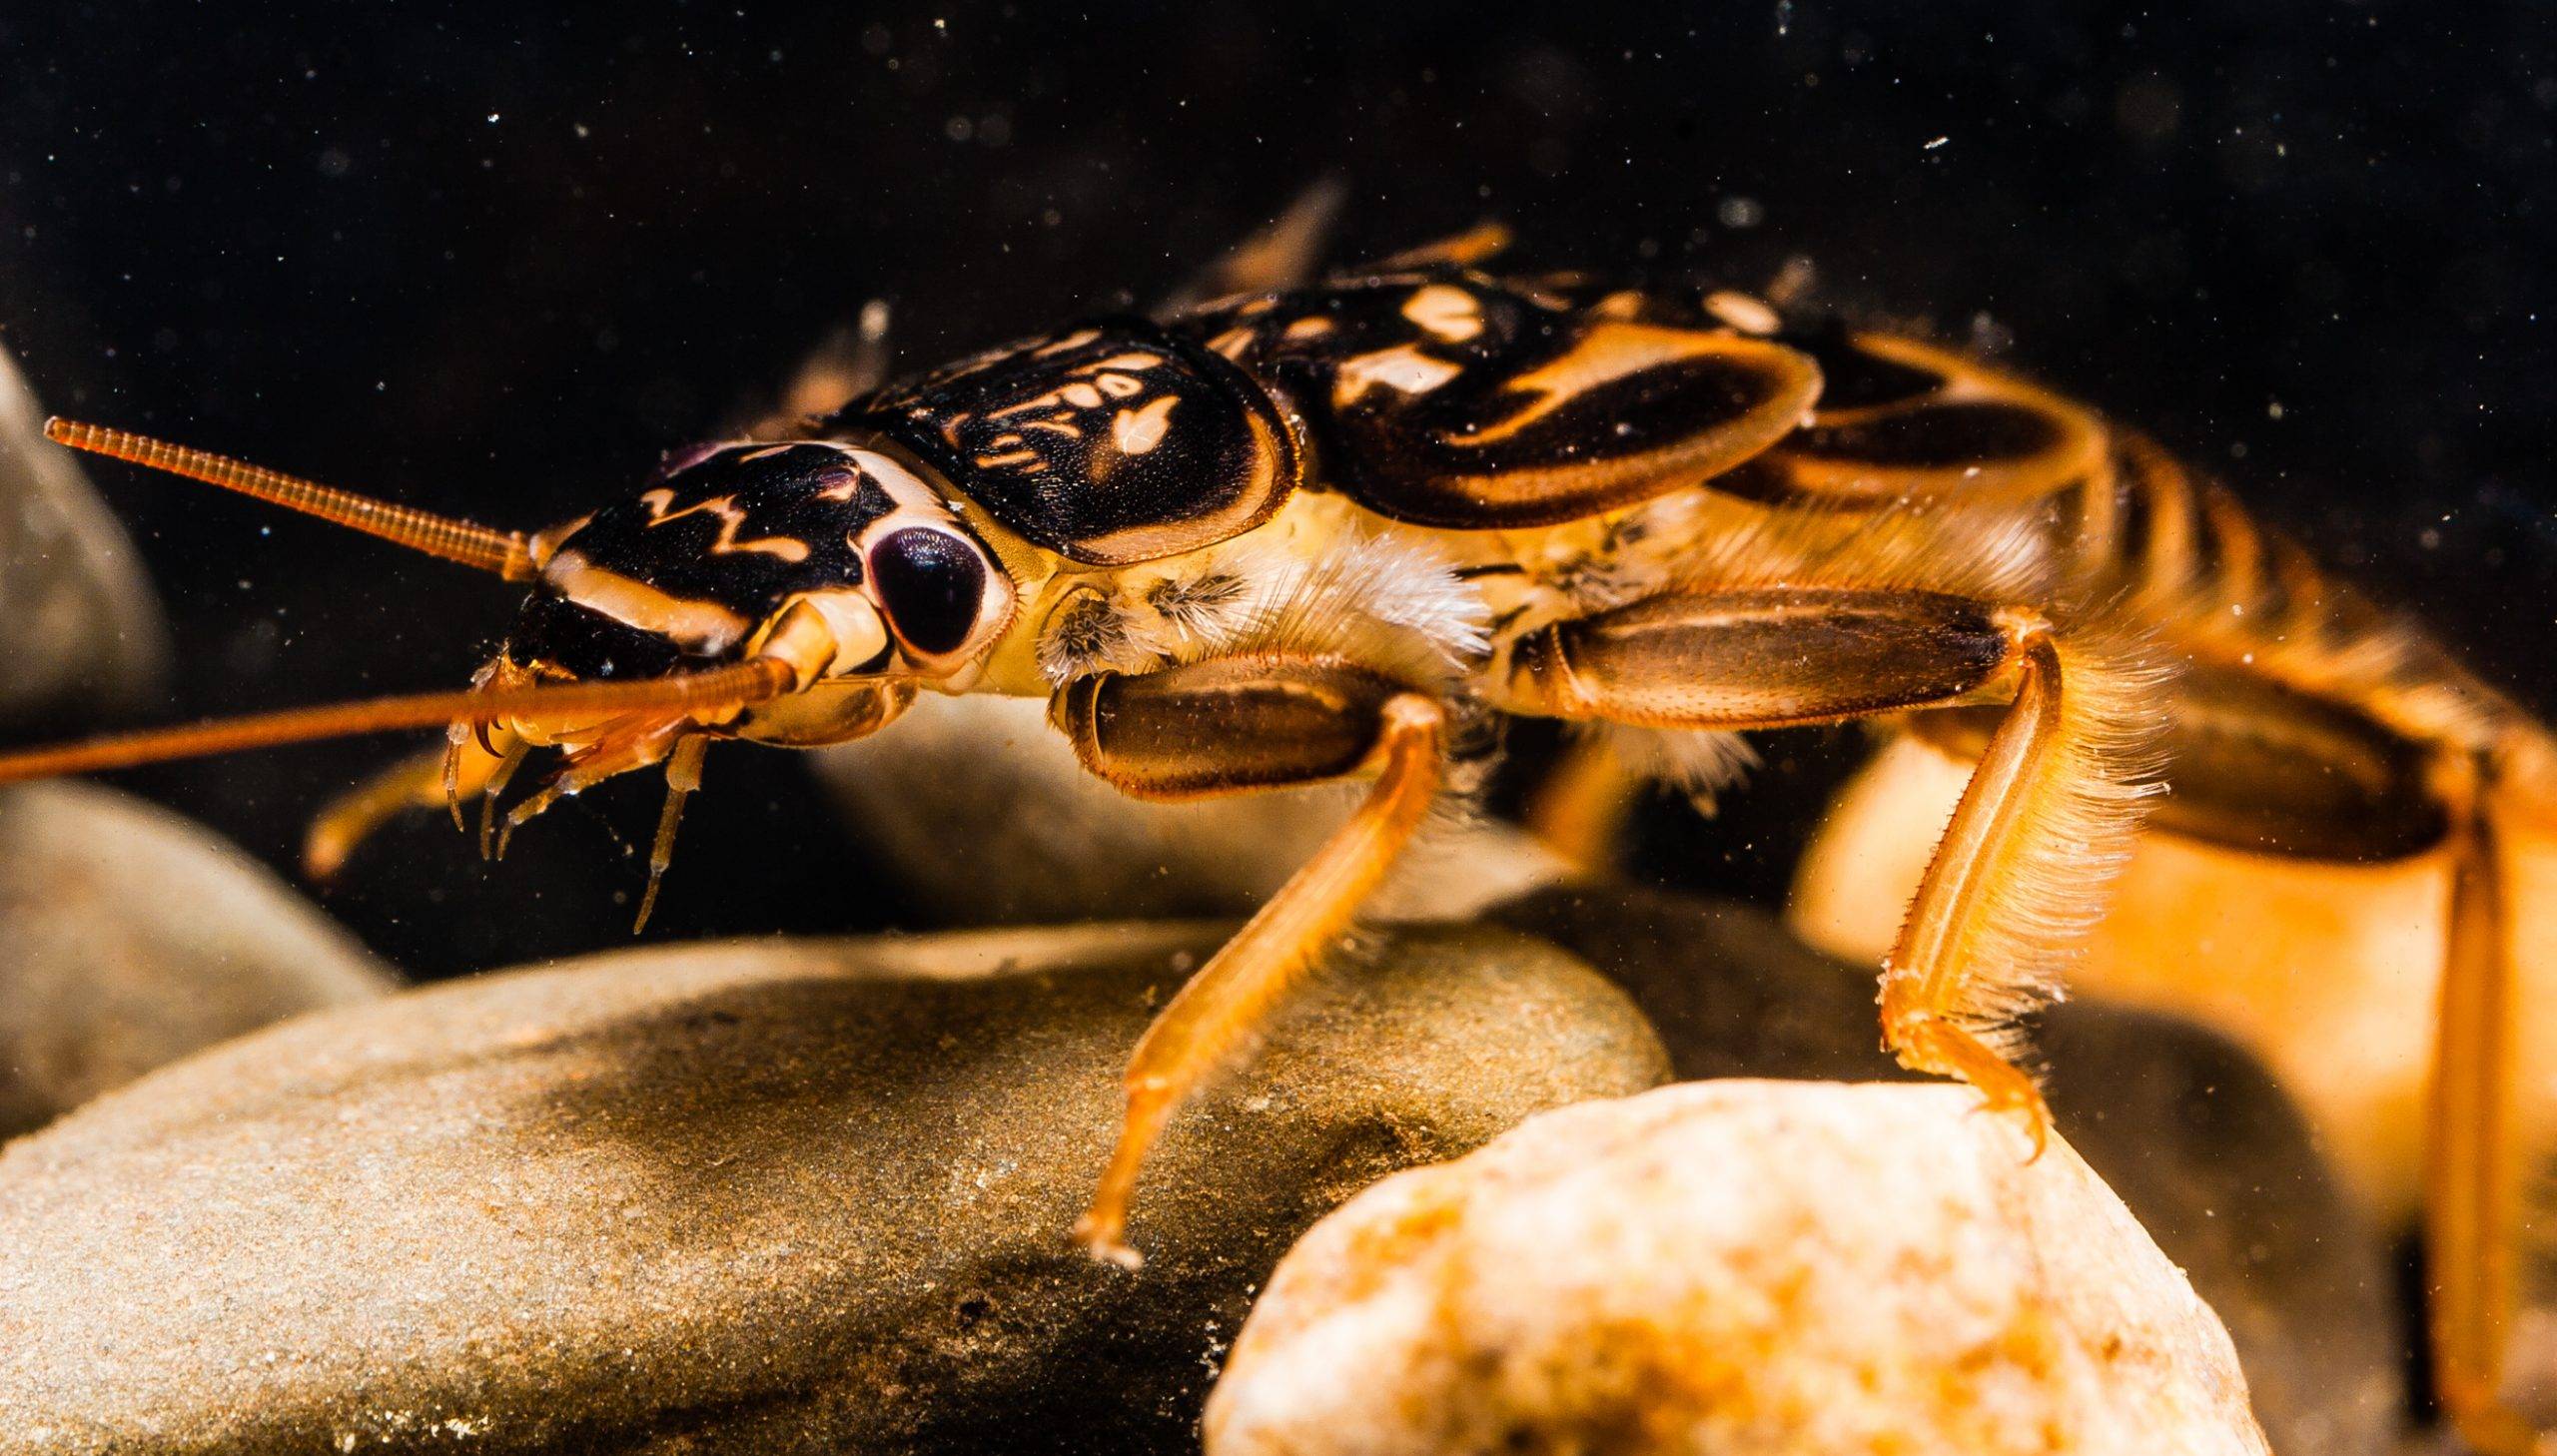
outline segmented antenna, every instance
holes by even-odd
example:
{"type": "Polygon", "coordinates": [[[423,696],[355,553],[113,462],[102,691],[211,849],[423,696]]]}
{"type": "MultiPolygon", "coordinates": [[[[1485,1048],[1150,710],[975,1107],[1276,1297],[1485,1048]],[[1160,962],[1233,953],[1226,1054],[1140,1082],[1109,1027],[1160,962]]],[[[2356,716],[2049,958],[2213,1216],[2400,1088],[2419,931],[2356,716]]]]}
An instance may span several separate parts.
{"type": "Polygon", "coordinates": [[[61,444],[198,480],[331,521],[419,551],[515,580],[529,580],[535,570],[527,536],[366,497],[229,457],[113,428],[55,417],[45,422],[45,435],[61,444]]]}
{"type": "Polygon", "coordinates": [[[776,658],[760,657],[727,666],[658,678],[550,684],[388,697],[112,735],[80,742],[0,753],[0,783],[123,768],[299,742],[452,723],[545,722],[566,725],[593,718],[654,711],[672,715],[750,706],[790,692],[795,680],[791,667],[776,658]]]}

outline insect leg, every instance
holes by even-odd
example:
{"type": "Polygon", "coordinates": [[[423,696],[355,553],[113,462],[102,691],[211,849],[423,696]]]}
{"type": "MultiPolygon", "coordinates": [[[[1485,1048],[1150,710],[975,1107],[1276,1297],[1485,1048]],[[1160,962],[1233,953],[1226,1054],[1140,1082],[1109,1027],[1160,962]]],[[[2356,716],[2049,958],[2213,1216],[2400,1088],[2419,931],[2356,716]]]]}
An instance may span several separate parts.
{"type": "Polygon", "coordinates": [[[1508,249],[1512,241],[1512,233],[1506,225],[1487,221],[1464,231],[1393,255],[1368,266],[1378,272],[1442,265],[1469,267],[1484,263],[1508,249]]]}
{"type": "Polygon", "coordinates": [[[677,746],[680,737],[695,727],[689,719],[680,717],[645,719],[621,725],[574,752],[529,795],[502,818],[495,845],[495,857],[501,860],[515,831],[553,806],[559,799],[574,796],[607,779],[664,761],[677,746]]]}
{"type": "Polygon", "coordinates": [[[1343,825],[1177,995],[1143,1036],[1126,1071],[1124,1127],[1076,1236],[1095,1256],[1133,1267],[1139,1258],[1125,1241],[1125,1221],[1146,1153],[1180,1102],[1264,1020],[1280,997],[1331,945],[1419,827],[1442,782],[1445,712],[1435,700],[1338,658],[1269,654],[1199,663],[1137,676],[1096,675],[1069,683],[1055,698],[1051,713],[1088,769],[1134,797],[1180,799],[1307,783],[1358,772],[1374,772],[1374,785],[1343,825]]]}
{"type": "MultiPolygon", "coordinates": [[[[2546,1309],[2545,1291],[2524,1287],[2534,1264],[2525,1173],[2548,1134],[2544,1090],[2530,1077],[2532,1022],[2524,1010],[2512,880],[2515,852],[2545,811],[2532,797],[2537,731],[2478,724],[2460,733],[2429,733],[2381,714],[2366,693],[2288,683],[2240,661],[2189,661],[2175,682],[2165,743],[2168,787],[2146,832],[2162,853],[2175,840],[2262,859],[2266,878],[2234,859],[2169,874],[2225,881],[2200,891],[2197,878],[2154,880],[2141,898],[2154,918],[2165,897],[2199,892],[2217,949],[2200,974],[2188,969],[2198,945],[2193,924],[2144,925],[2137,905],[2117,917],[2102,951],[2117,989],[2137,1000],[2205,996],[2227,1011],[2233,997],[2262,1003],[2225,1023],[2270,1053],[2277,1072],[2312,1086],[2328,1049],[2314,1035],[2262,1037],[2291,1007],[2289,985],[2318,955],[2262,955],[2231,943],[2289,944],[2283,910],[2368,922],[2350,903],[2359,881],[2335,880],[2315,899],[2271,890],[2276,863],[2446,869],[2439,977],[2424,1098],[2424,1209],[2433,1379],[2441,1404],[2472,1447],[2497,1454],[2532,1450],[2529,1423],[2505,1404],[2509,1338],[2524,1318],[2546,1309]]],[[[1981,761],[1995,727],[1978,708],[1917,717],[1914,733],[1956,759],[1981,761]]],[[[1852,837],[1829,868],[1806,877],[1825,920],[1872,891],[1840,868],[1859,853],[1852,837]]],[[[2336,1116],[2386,1123],[2395,1104],[2382,1093],[2337,1104],[2336,1116]]]]}
{"type": "MultiPolygon", "coordinates": [[[[483,862],[494,859],[494,832],[496,813],[500,800],[529,752],[531,745],[520,737],[508,734],[511,741],[503,750],[499,762],[478,789],[479,807],[476,838],[479,857],[483,862]]],[[[447,792],[454,806],[456,821],[459,817],[458,797],[453,797],[452,778],[447,774],[447,792]]]]}
{"type": "Polygon", "coordinates": [[[454,792],[476,794],[491,781],[514,750],[515,736],[500,729],[490,732],[500,751],[492,754],[468,734],[449,749],[441,744],[404,759],[331,801],[314,819],[304,838],[303,865],[306,876],[322,883],[334,877],[357,847],[387,822],[404,811],[434,808],[445,803],[447,791],[446,763],[452,759],[454,792]]]}
{"type": "Polygon", "coordinates": [[[2508,907],[2502,860],[2490,810],[2494,779],[2482,771],[2460,796],[2466,800],[2454,831],[2448,929],[2427,1104],[2426,1252],[2432,1290],[2431,1335],[2436,1390],[2461,1435],[2478,1450],[2503,1456],[2537,1449],[2530,1423],[2502,1402],[2504,1365],[2514,1303],[2520,1189],[2511,1097],[2514,1036],[2508,907]]]}
{"type": "Polygon", "coordinates": [[[831,330],[806,358],[770,408],[744,425],[741,432],[749,438],[783,440],[804,435],[812,419],[832,414],[887,381],[893,359],[889,336],[893,310],[885,298],[866,301],[853,324],[831,330]]]}
{"type": "Polygon", "coordinates": [[[710,738],[696,733],[680,740],[666,762],[667,793],[652,846],[647,882],[633,926],[634,936],[644,929],[654,908],[664,875],[671,864],[674,843],[687,798],[700,787],[702,768],[710,738]]]}
{"type": "Polygon", "coordinates": [[[1171,294],[1153,312],[1157,318],[1169,318],[1200,304],[1237,295],[1272,293],[1303,286],[1313,277],[1347,194],[1346,186],[1336,177],[1322,177],[1308,186],[1278,215],[1171,294]]]}
{"type": "Polygon", "coordinates": [[[2056,987],[2059,960],[2096,921],[2140,820],[2158,725],[2151,687],[2131,660],[2061,636],[2035,611],[1925,591],[1806,587],[1669,593],[1594,616],[1547,625],[1510,645],[1499,678],[1510,711],[1661,727],[1739,730],[1810,724],[2008,699],[2005,715],[1923,879],[1901,936],[1884,963],[1884,1038],[1906,1066],[1971,1082],[1995,1104],[2027,1112],[2039,1142],[2048,1118],[2034,1084],[2011,1062],[2014,1018],[2056,987]]]}
{"type": "Polygon", "coordinates": [[[1524,823],[1531,833],[1571,865],[1584,872],[1597,873],[1613,868],[1618,842],[1645,786],[1644,777],[1627,764],[1605,735],[1593,733],[1571,737],[1549,776],[1537,787],[1524,809],[1524,823]]]}
{"type": "MultiPolygon", "coordinates": [[[[2025,666],[2013,704],[1981,760],[1913,900],[1902,934],[1885,961],[1881,1002],[1886,1043],[1910,1069],[1959,1077],[1982,1090],[1992,1106],[2028,1110],[2038,1151],[2048,1132],[2048,1113],[2031,1080],[2013,1066],[1991,1040],[2002,1028],[1984,1025],[1971,950],[1989,916],[2025,914],[2026,907],[2002,904],[1996,874],[1999,857],[2018,853],[2018,831],[2029,822],[2037,781],[2053,777],[2054,742],[2062,732],[2063,681],[2060,661],[2047,631],[2029,629],[2019,642],[2025,666]]],[[[1985,999],[1993,1007],[2017,994],[2004,989],[1985,999]]]]}

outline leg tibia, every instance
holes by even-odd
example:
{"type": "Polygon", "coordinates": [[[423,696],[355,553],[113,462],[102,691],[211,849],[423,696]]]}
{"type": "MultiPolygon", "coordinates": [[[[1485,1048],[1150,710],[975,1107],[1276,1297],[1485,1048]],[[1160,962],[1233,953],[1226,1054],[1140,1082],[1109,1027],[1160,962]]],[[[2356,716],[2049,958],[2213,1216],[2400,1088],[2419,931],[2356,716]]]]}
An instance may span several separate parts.
{"type": "MultiPolygon", "coordinates": [[[[2063,961],[2101,916],[2139,826],[2143,801],[2153,793],[2158,719],[2153,687],[2138,672],[2028,625],[2019,635],[2020,674],[2015,699],[1988,744],[1923,879],[1885,967],[1882,1001],[1886,1041],[1912,1069],[1963,1076],[1977,1083],[1983,1058],[2009,1059],[2016,1017],[2057,991],[2063,961]]],[[[2013,1071],[1982,1086],[1993,1099],[2039,1107],[2029,1087],[2013,1071]]]]}
{"type": "Polygon", "coordinates": [[[1177,995],[1141,1040],[1126,1071],[1126,1122],[1077,1237],[1097,1256],[1132,1265],[1137,1259],[1123,1232],[1145,1154],[1182,1100],[1265,1019],[1273,1007],[1337,938],[1419,828],[1441,784],[1445,714],[1436,701],[1407,691],[1372,692],[1373,675],[1329,661],[1266,659],[1243,663],[1205,663],[1152,675],[1069,685],[1056,712],[1094,771],[1131,792],[1188,795],[1311,781],[1361,769],[1374,770],[1375,784],[1344,825],[1177,995]]]}
{"type": "MultiPolygon", "coordinates": [[[[2469,1444],[2494,1456],[2518,1456],[2536,1449],[2534,1431],[2503,1403],[2504,1364],[2514,1306],[2520,1184],[2511,1092],[2513,1074],[2512,972],[2501,860],[2490,812],[2472,806],[2455,835],[2447,946],[2440,989],[2428,1112],[2426,1221],[2434,1382],[2445,1409],[2469,1444]]],[[[2490,788],[2479,784],[2469,797],[2481,801],[2490,788]]]]}

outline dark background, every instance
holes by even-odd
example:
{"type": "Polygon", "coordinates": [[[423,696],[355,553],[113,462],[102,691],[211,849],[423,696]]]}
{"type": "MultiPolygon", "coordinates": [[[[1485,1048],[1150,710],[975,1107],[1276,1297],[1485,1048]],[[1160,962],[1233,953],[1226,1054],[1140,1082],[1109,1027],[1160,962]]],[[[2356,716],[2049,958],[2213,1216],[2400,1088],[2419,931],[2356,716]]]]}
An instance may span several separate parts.
{"type": "MultiPolygon", "coordinates": [[[[2105,5],[1532,3],[993,5],[921,7],[17,5],[0,12],[0,328],[49,405],[503,524],[535,527],[630,486],[664,448],[713,431],[871,296],[895,301],[902,358],[913,364],[1163,291],[1326,172],[1352,184],[1343,252],[1388,251],[1494,214],[1513,221],[1540,262],[1691,264],[1753,286],[1793,254],[1815,263],[1823,297],[1988,345],[2209,463],[2366,585],[2431,619],[2497,682],[2549,708],[2557,552],[2549,455],[2557,279],[2557,30],[2532,3],[2105,5]]],[[[163,718],[461,683],[504,626],[508,591],[452,568],[118,466],[95,472],[163,581],[184,656],[163,718]]],[[[615,849],[653,822],[653,784],[548,818],[493,870],[433,824],[401,829],[363,856],[332,903],[376,946],[429,975],[620,941],[638,872],[615,849]]],[[[728,750],[713,763],[660,917],[669,935],[898,924],[859,843],[812,804],[792,755],[728,750]]],[[[311,809],[396,749],[367,740],[125,776],[283,865],[311,809]]],[[[1815,797],[1797,781],[1745,798],[1692,875],[1769,893],[1815,797]]]]}

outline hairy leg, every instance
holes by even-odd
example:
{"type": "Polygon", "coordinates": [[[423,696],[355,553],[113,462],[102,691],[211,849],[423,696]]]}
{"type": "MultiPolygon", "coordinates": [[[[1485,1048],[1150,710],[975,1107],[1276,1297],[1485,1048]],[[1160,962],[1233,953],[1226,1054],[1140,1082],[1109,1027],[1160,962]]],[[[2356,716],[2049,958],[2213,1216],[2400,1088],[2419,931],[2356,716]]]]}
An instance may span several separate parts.
{"type": "Polygon", "coordinates": [[[1970,1081],[1995,1104],[2026,1112],[2039,1145],[2049,1122],[2038,1092],[2013,1059],[2014,1018],[2055,989],[2060,962],[2100,914],[2150,793],[2159,708],[2137,664],[2061,636],[2034,610],[1914,589],[1784,587],[1671,592],[1607,612],[1544,626],[1509,647],[1502,686],[1513,711],[1668,728],[1735,730],[1792,726],[2008,700],[1990,747],[1933,859],[1883,974],[1884,1039],[1906,1066],[1970,1081]]]}
{"type": "Polygon", "coordinates": [[[1125,1238],[1127,1217],[1146,1154],[1178,1106],[1270,1014],[1282,997],[1331,946],[1419,828],[1441,784],[1446,715],[1436,700],[1337,659],[1271,654],[1238,661],[1213,661],[1140,676],[1086,678],[1060,691],[1055,714],[1089,769],[1140,798],[1185,798],[1311,782],[1362,771],[1374,773],[1373,787],[1339,830],[1180,992],[1147,1030],[1125,1071],[1125,1121],[1092,1203],[1077,1225],[1076,1236],[1095,1256],[1133,1268],[1140,1260],[1125,1238]]]}

